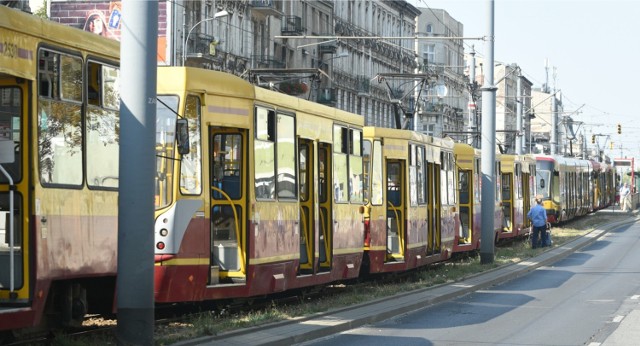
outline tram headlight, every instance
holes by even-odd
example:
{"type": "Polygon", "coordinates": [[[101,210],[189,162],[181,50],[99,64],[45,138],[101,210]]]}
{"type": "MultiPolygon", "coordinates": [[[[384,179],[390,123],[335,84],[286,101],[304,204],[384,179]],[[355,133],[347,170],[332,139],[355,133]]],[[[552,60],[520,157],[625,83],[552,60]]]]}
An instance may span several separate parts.
{"type": "Polygon", "coordinates": [[[161,236],[165,237],[167,236],[169,232],[166,228],[162,228],[159,233],[161,236]]]}

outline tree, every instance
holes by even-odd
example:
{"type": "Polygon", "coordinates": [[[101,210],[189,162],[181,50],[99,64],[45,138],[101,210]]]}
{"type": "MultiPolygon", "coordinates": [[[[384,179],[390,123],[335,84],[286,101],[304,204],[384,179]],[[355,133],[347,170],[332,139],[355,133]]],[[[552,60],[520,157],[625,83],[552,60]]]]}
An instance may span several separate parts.
{"type": "Polygon", "coordinates": [[[37,8],[33,13],[34,15],[43,19],[48,19],[47,12],[47,0],[43,0],[42,5],[43,6],[37,7],[37,8]]]}

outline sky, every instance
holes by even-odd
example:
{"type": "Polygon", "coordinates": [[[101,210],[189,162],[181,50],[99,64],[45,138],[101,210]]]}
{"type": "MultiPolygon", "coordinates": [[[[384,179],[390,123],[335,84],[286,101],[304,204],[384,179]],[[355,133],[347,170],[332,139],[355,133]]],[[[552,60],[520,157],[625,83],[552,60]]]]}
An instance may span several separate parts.
{"type": "MultiPolygon", "coordinates": [[[[544,61],[548,61],[548,78],[550,86],[554,86],[554,72],[556,90],[561,90],[565,114],[570,114],[575,122],[583,122],[579,129],[586,134],[589,147],[595,147],[591,143],[591,134],[602,134],[598,138],[599,145],[609,157],[634,157],[640,160],[640,116],[635,103],[640,97],[637,80],[639,68],[634,64],[640,57],[640,0],[494,0],[494,61],[509,64],[515,63],[522,68],[524,76],[539,88],[548,79],[544,61]],[[622,125],[622,135],[617,135],[617,123],[622,125]],[[614,142],[614,149],[610,150],[610,141],[614,142]]],[[[464,25],[464,37],[478,37],[487,36],[489,32],[488,20],[489,0],[407,0],[418,8],[444,9],[455,19],[464,25]]],[[[477,56],[485,56],[487,47],[483,41],[470,40],[465,42],[466,52],[474,44],[477,56]]]]}

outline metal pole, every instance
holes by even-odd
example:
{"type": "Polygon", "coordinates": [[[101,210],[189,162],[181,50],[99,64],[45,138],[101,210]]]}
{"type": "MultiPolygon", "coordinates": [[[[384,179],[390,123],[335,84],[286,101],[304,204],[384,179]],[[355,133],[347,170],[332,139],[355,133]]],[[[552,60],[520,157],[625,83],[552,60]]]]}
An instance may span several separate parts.
{"type": "Polygon", "coordinates": [[[518,71],[517,80],[517,86],[516,117],[516,125],[517,129],[516,140],[516,154],[521,155],[523,152],[523,103],[522,82],[521,84],[522,76],[520,68],[521,67],[517,67],[518,71]]]}
{"type": "Polygon", "coordinates": [[[116,335],[120,345],[153,345],[154,323],[154,196],[156,96],[157,74],[158,1],[150,1],[124,0],[123,11],[127,16],[127,20],[123,22],[121,48],[121,83],[119,181],[117,306],[118,320],[116,335]]]}
{"type": "MultiPolygon", "coordinates": [[[[414,100],[413,127],[413,131],[418,131],[419,113],[419,108],[420,102],[419,98],[421,90],[419,89],[425,84],[417,82],[419,81],[414,79],[414,100]]],[[[420,73],[419,57],[416,55],[415,59],[416,63],[416,67],[413,72],[416,74],[420,73]]],[[[415,40],[414,43],[414,48],[415,52],[419,52],[419,41],[415,40]]],[[[418,36],[419,32],[418,25],[415,28],[415,35],[418,36]]],[[[422,122],[420,119],[420,124],[422,128],[422,122]]]]}
{"type": "Polygon", "coordinates": [[[551,154],[554,155],[559,153],[558,148],[558,121],[557,102],[557,98],[555,86],[555,67],[554,70],[554,75],[553,96],[551,102],[551,129],[550,144],[551,154]]]}
{"type": "MultiPolygon", "coordinates": [[[[472,45],[470,56],[469,70],[470,72],[469,76],[470,88],[468,108],[468,130],[471,134],[477,131],[476,118],[476,105],[474,97],[475,89],[475,85],[476,74],[475,67],[476,63],[474,46],[472,45]]],[[[477,135],[474,134],[469,136],[468,140],[468,144],[469,144],[476,148],[478,147],[477,135]]]]}
{"type": "Polygon", "coordinates": [[[495,116],[496,108],[496,88],[494,82],[494,0],[487,0],[487,14],[488,22],[487,33],[486,57],[484,85],[482,89],[482,118],[481,163],[482,178],[481,193],[482,206],[481,215],[481,243],[480,256],[482,264],[489,264],[494,262],[494,214],[496,201],[495,160],[496,156],[495,152],[496,144],[495,132],[496,124],[495,116]]]}

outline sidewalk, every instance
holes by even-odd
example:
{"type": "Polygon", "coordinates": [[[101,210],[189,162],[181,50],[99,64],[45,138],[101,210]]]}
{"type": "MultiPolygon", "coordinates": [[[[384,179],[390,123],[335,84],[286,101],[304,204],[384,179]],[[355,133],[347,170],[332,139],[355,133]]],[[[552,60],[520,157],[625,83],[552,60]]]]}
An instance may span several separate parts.
{"type": "MultiPolygon", "coordinates": [[[[593,243],[610,229],[636,221],[637,210],[627,219],[610,223],[586,235],[564,245],[549,250],[532,259],[479,274],[462,281],[409,292],[338,310],[242,330],[225,333],[220,335],[200,338],[178,343],[174,346],[209,345],[258,345],[271,346],[290,345],[316,339],[384,320],[479,290],[487,288],[523,275],[539,267],[553,263],[578,250],[593,243]]],[[[607,345],[617,345],[612,339],[607,345]]],[[[616,211],[601,211],[621,213],[620,209],[616,211]]],[[[617,337],[615,332],[610,338],[617,337]]],[[[630,325],[629,329],[635,329],[630,325]]]]}

